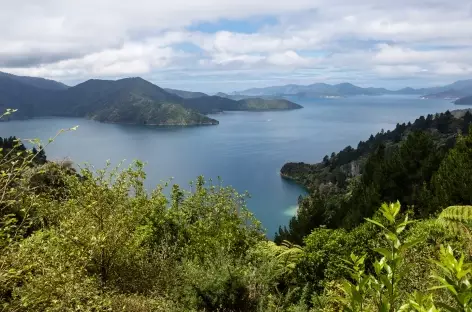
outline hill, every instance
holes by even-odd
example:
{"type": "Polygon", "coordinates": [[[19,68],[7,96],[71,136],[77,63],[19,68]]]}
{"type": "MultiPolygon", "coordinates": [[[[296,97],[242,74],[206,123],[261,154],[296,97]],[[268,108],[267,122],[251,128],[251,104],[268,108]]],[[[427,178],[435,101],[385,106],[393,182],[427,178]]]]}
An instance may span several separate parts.
{"type": "Polygon", "coordinates": [[[426,89],[424,90],[431,91],[435,92],[430,92],[423,98],[438,98],[454,100],[471,95],[472,95],[472,79],[467,80],[461,80],[445,86],[436,88],[426,89]]]}
{"type": "Polygon", "coordinates": [[[37,77],[19,76],[3,72],[0,72],[0,78],[3,77],[9,78],[37,88],[51,90],[64,90],[68,88],[70,87],[62,83],[52,80],[37,77]]]}
{"type": "Polygon", "coordinates": [[[271,110],[287,110],[298,109],[302,108],[302,106],[287,100],[283,99],[272,99],[252,98],[248,98],[237,101],[239,105],[239,109],[252,111],[271,110]]]}
{"type": "Polygon", "coordinates": [[[0,109],[2,112],[9,108],[15,108],[19,111],[10,117],[21,118],[32,118],[41,115],[46,112],[43,105],[49,103],[53,99],[53,95],[60,91],[53,91],[39,88],[23,83],[16,79],[11,79],[11,77],[0,75],[0,109]]]}
{"type": "Polygon", "coordinates": [[[202,97],[207,96],[208,96],[207,94],[200,92],[196,92],[180,90],[167,88],[164,88],[165,91],[169,93],[174,94],[181,97],[185,99],[202,97]]]}
{"type": "Polygon", "coordinates": [[[427,99],[439,99],[456,100],[467,95],[468,93],[467,91],[451,89],[437,93],[424,95],[420,98],[427,99]]]}
{"type": "Polygon", "coordinates": [[[344,83],[333,85],[322,83],[317,83],[309,85],[297,85],[293,84],[282,86],[276,86],[264,88],[255,88],[233,93],[232,95],[261,96],[289,96],[312,97],[340,96],[363,95],[377,95],[392,92],[382,88],[362,88],[349,83],[344,83]]]}
{"type": "Polygon", "coordinates": [[[267,100],[265,99],[272,100],[283,99],[283,97],[281,96],[272,96],[264,95],[266,96],[248,95],[232,95],[220,92],[219,92],[214,95],[216,96],[226,98],[237,101],[248,99],[260,99],[267,100]]]}
{"type": "Polygon", "coordinates": [[[255,98],[244,99],[236,101],[231,99],[215,96],[207,96],[209,97],[204,97],[188,99],[183,102],[184,106],[198,111],[205,114],[213,113],[217,113],[225,111],[256,111],[279,110],[289,110],[302,108],[302,106],[284,99],[276,99],[278,100],[255,98]]]}
{"type": "Polygon", "coordinates": [[[332,97],[338,97],[362,95],[404,94],[432,95],[451,90],[469,92],[472,88],[472,80],[461,80],[445,86],[441,86],[437,87],[416,89],[409,87],[398,90],[390,90],[383,88],[373,88],[371,87],[365,88],[354,85],[350,83],[343,83],[332,85],[324,83],[318,83],[307,85],[302,85],[292,84],[281,86],[274,86],[262,88],[255,88],[234,92],[228,96],[243,96],[247,97],[254,96],[264,97],[285,96],[297,96],[303,98],[332,97]]]}
{"type": "Polygon", "coordinates": [[[470,96],[463,97],[459,99],[454,102],[457,105],[472,105],[472,95],[470,96]]]}
{"type": "Polygon", "coordinates": [[[10,117],[19,118],[30,118],[48,116],[85,117],[94,119],[103,122],[153,125],[198,125],[217,124],[218,122],[195,111],[187,109],[182,106],[183,99],[175,95],[166,92],[162,89],[140,78],[128,78],[115,81],[107,80],[89,80],[76,86],[63,90],[50,90],[40,89],[11,78],[0,77],[0,109],[15,108],[19,111],[10,117]]]}
{"type": "Polygon", "coordinates": [[[358,95],[377,95],[393,93],[394,92],[383,88],[362,88],[349,83],[342,83],[334,85],[323,83],[316,83],[309,85],[297,85],[293,84],[282,86],[278,86],[263,88],[255,88],[237,92],[233,92],[232,96],[261,96],[265,97],[284,96],[296,96],[304,98],[321,97],[338,97],[358,95]]]}
{"type": "Polygon", "coordinates": [[[426,217],[437,210],[439,206],[435,199],[429,195],[437,191],[431,179],[449,150],[454,146],[458,133],[468,133],[472,118],[470,110],[459,110],[435,115],[422,116],[412,123],[398,124],[394,130],[371,135],[366,141],[360,141],[356,148],[348,146],[340,152],[325,156],[321,162],[314,164],[287,162],[281,169],[281,177],[295,181],[307,189],[309,194],[306,198],[300,198],[298,215],[291,220],[288,229],[280,229],[278,235],[279,241],[285,239],[299,243],[301,238],[310,233],[313,228],[320,226],[331,228],[351,228],[360,224],[365,217],[371,217],[381,202],[398,200],[406,206],[414,207],[413,214],[426,217]]]}
{"type": "Polygon", "coordinates": [[[30,118],[48,116],[86,117],[105,122],[142,124],[151,125],[198,125],[217,124],[218,121],[203,115],[205,114],[221,112],[227,110],[280,110],[301,108],[301,106],[285,100],[263,100],[240,101],[214,96],[210,96],[200,93],[175,90],[169,92],[141,78],[127,78],[114,81],[93,79],[63,90],[55,90],[39,88],[8,75],[2,75],[0,79],[0,109],[15,108],[19,111],[9,118],[30,118]],[[186,97],[182,97],[174,93],[178,93],[186,97]]]}

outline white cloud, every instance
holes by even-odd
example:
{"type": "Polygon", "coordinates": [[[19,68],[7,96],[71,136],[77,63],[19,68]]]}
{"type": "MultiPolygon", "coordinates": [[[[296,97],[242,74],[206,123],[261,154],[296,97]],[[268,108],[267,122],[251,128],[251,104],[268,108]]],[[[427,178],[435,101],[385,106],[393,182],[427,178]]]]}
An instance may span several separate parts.
{"type": "Polygon", "coordinates": [[[176,59],[187,57],[184,53],[174,51],[172,48],[166,47],[162,48],[158,46],[146,43],[128,43],[117,49],[108,49],[100,52],[92,53],[80,58],[74,58],[69,60],[65,60],[50,64],[42,65],[30,68],[24,68],[20,67],[14,68],[4,68],[1,70],[23,75],[43,76],[53,78],[68,78],[72,76],[85,77],[101,77],[127,75],[140,75],[149,73],[152,69],[156,69],[164,67],[170,64],[176,59]]]}
{"type": "MultiPolygon", "coordinates": [[[[158,0],[72,0],[68,1],[56,0],[24,0],[20,2],[0,0],[2,27],[0,34],[0,70],[21,74],[42,76],[68,81],[77,81],[93,77],[108,77],[138,75],[155,77],[158,72],[161,80],[181,83],[187,76],[190,84],[195,83],[195,77],[217,80],[219,76],[229,81],[252,79],[247,71],[255,71],[260,80],[298,81],[297,72],[305,70],[333,80],[342,79],[350,72],[363,73],[363,77],[382,77],[399,78],[418,74],[421,78],[434,79],[434,75],[453,80],[472,74],[472,3],[456,0],[396,0],[297,0],[272,2],[268,5],[266,0],[176,0],[169,2],[158,0]],[[222,19],[243,19],[261,15],[277,17],[278,24],[261,27],[259,31],[251,33],[223,30],[213,33],[189,31],[185,27],[200,22],[212,22],[222,19]],[[189,42],[201,49],[189,52],[174,45],[189,42]]],[[[248,85],[255,85],[253,79],[248,85]]]]}
{"type": "Polygon", "coordinates": [[[472,47],[457,49],[450,49],[444,50],[440,49],[436,50],[417,50],[397,45],[380,44],[378,46],[379,50],[375,55],[373,60],[378,63],[387,64],[418,64],[440,62],[447,60],[452,61],[467,61],[472,63],[472,47]]]}
{"type": "Polygon", "coordinates": [[[267,59],[268,63],[275,65],[282,66],[307,66],[312,64],[313,62],[311,60],[304,58],[298,55],[295,51],[290,50],[283,53],[277,53],[270,55],[267,59]]]}
{"type": "Polygon", "coordinates": [[[406,75],[415,74],[423,72],[427,72],[428,70],[419,66],[413,65],[398,65],[394,66],[384,65],[378,65],[380,66],[375,66],[375,69],[379,74],[384,75],[391,76],[406,75]]]}
{"type": "Polygon", "coordinates": [[[435,72],[439,75],[452,75],[456,76],[467,75],[472,75],[472,66],[469,62],[469,64],[451,63],[445,62],[441,62],[436,64],[435,65],[435,72]]]}

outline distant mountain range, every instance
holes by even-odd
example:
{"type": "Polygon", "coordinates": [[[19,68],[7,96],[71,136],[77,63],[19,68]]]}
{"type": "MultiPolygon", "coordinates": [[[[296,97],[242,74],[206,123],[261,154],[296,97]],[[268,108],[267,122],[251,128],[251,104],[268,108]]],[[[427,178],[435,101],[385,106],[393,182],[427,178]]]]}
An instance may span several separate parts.
{"type": "Polygon", "coordinates": [[[19,110],[8,118],[30,118],[47,116],[86,117],[103,122],[133,124],[156,125],[162,126],[175,125],[183,126],[192,125],[211,125],[218,124],[217,120],[210,118],[204,114],[232,111],[284,110],[301,108],[301,106],[286,100],[248,99],[237,101],[215,96],[209,96],[203,93],[169,89],[165,90],[141,78],[127,78],[114,81],[92,79],[75,86],[70,87],[55,81],[31,77],[22,77],[9,74],[0,73],[0,112],[10,107],[19,110]]]}
{"type": "Polygon", "coordinates": [[[283,98],[288,96],[301,99],[305,98],[342,97],[359,95],[410,94],[426,99],[438,98],[453,100],[459,105],[472,104],[472,80],[461,80],[445,86],[418,89],[408,88],[393,91],[383,88],[364,88],[348,83],[343,83],[334,85],[319,83],[304,86],[295,84],[262,88],[255,88],[229,94],[221,93],[211,96],[201,92],[195,92],[172,89],[163,89],[141,78],[127,78],[114,81],[93,79],[71,87],[56,81],[41,78],[20,76],[0,72],[0,112],[8,108],[15,108],[19,111],[8,118],[29,118],[49,116],[86,117],[103,122],[154,125],[209,125],[218,124],[218,121],[205,115],[227,111],[255,111],[299,109],[303,107],[283,98]]]}
{"type": "Polygon", "coordinates": [[[420,96],[425,99],[434,98],[438,98],[455,100],[472,94],[472,79],[468,80],[463,80],[444,86],[416,89],[408,87],[398,90],[391,90],[384,88],[365,88],[354,85],[350,83],[344,83],[333,85],[322,83],[317,83],[309,85],[300,85],[292,84],[280,86],[274,86],[262,88],[254,88],[235,92],[228,94],[218,94],[223,97],[232,98],[262,97],[267,98],[291,96],[289,97],[308,98],[347,97],[347,96],[364,95],[372,96],[390,94],[410,94],[420,96]]]}

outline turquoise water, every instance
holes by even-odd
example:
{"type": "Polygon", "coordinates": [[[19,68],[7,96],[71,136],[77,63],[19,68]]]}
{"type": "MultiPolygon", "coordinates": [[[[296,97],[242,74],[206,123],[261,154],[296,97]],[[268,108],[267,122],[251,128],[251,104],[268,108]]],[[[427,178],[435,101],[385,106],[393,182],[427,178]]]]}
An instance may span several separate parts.
{"type": "Polygon", "coordinates": [[[305,192],[299,187],[280,178],[279,170],[286,161],[317,162],[325,155],[343,148],[347,145],[357,146],[358,142],[383,129],[393,129],[397,122],[412,121],[421,115],[455,109],[454,105],[447,101],[437,100],[422,100],[409,96],[383,96],[379,97],[360,97],[337,99],[295,101],[303,105],[305,109],[283,112],[232,112],[210,116],[221,121],[218,126],[182,128],[155,128],[140,126],[105,124],[83,119],[55,118],[0,123],[0,137],[15,135],[22,138],[38,137],[44,140],[53,136],[60,129],[79,125],[78,130],[60,136],[46,151],[49,159],[71,158],[75,163],[89,162],[97,167],[103,167],[107,159],[116,164],[124,159],[128,160],[139,159],[147,162],[146,170],[148,177],[147,184],[149,188],[172,177],[175,183],[186,185],[199,175],[215,179],[220,175],[225,185],[231,185],[241,192],[248,191],[251,195],[247,205],[262,222],[271,237],[280,225],[285,225],[296,210],[297,197],[305,192]]]}

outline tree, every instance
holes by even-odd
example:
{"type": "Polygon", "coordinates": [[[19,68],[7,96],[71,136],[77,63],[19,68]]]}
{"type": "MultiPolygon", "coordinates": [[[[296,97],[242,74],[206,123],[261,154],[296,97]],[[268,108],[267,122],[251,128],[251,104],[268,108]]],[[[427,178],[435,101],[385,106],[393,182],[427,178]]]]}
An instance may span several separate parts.
{"type": "Polygon", "coordinates": [[[442,161],[438,170],[434,176],[432,182],[432,188],[438,204],[441,209],[453,205],[472,205],[472,192],[469,192],[472,188],[472,132],[469,127],[469,134],[458,138],[456,145],[453,149],[449,151],[445,159],[442,161]]]}

